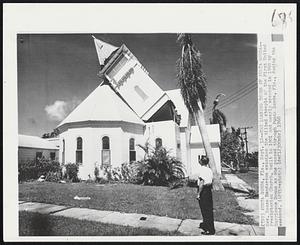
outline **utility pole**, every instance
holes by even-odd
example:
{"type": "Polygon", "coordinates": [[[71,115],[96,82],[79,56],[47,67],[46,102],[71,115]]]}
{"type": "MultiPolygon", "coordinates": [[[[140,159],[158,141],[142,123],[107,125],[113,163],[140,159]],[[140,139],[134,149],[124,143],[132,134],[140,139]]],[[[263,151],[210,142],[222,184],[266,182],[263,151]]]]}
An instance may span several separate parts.
{"type": "Polygon", "coordinates": [[[243,156],[244,163],[244,167],[248,168],[246,169],[249,170],[249,166],[247,162],[248,156],[248,142],[247,133],[247,129],[254,128],[250,126],[246,126],[244,127],[240,127],[241,130],[244,130],[244,132],[241,132],[241,137],[243,140],[244,142],[245,140],[246,148],[246,153],[245,155],[244,146],[243,148],[243,152],[244,158],[243,156]]]}
{"type": "Polygon", "coordinates": [[[241,130],[244,129],[244,132],[241,134],[244,135],[244,138],[246,146],[246,157],[248,154],[248,142],[247,133],[247,129],[249,129],[254,128],[250,126],[246,126],[244,127],[240,127],[241,130]]]}

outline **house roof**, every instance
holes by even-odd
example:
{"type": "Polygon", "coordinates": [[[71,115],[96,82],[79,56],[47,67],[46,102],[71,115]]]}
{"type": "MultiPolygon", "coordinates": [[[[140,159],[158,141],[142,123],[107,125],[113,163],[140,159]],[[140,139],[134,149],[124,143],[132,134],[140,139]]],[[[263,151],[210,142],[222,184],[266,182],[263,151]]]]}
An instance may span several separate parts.
{"type": "Polygon", "coordinates": [[[145,125],[144,123],[130,108],[113,90],[108,84],[103,83],[103,84],[98,86],[90,95],[69,114],[58,126],[59,127],[65,124],[70,123],[88,121],[117,121],[126,122],[145,125]]]}
{"type": "Polygon", "coordinates": [[[19,134],[18,139],[19,137],[19,147],[27,147],[34,148],[45,149],[58,150],[57,143],[53,141],[49,141],[45,139],[35,136],[25,135],[19,134]]]}
{"type": "Polygon", "coordinates": [[[184,103],[183,99],[181,95],[180,89],[175,89],[171,90],[165,91],[174,104],[179,115],[180,113],[181,117],[180,127],[187,127],[188,123],[188,118],[189,114],[187,109],[184,103]]]}

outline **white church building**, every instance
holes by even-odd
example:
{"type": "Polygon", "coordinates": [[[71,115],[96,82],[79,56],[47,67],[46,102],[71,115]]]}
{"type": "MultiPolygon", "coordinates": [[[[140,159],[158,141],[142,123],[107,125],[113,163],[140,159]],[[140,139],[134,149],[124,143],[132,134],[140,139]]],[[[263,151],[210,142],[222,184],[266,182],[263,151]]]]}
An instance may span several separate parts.
{"type": "MultiPolygon", "coordinates": [[[[138,145],[144,145],[148,141],[153,147],[161,145],[171,152],[169,153],[183,162],[187,176],[192,175],[196,170],[198,163],[198,157],[205,154],[201,137],[198,128],[192,125],[189,115],[182,98],[179,89],[164,91],[151,79],[148,72],[129,49],[124,44],[118,48],[93,37],[101,69],[98,75],[103,78],[101,84],[56,127],[59,131],[59,160],[63,163],[79,163],[79,178],[84,179],[94,176],[94,169],[109,165],[113,168],[120,167],[122,163],[144,159],[144,152],[138,145]]],[[[220,140],[219,125],[207,125],[208,134],[218,171],[221,171],[219,144],[220,140]]]]}

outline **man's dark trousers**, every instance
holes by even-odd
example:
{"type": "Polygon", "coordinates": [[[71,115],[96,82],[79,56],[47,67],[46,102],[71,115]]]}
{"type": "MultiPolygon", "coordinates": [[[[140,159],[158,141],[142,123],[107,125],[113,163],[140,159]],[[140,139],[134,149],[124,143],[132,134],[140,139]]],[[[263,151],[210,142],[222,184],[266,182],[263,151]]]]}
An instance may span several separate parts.
{"type": "Polygon", "coordinates": [[[203,229],[204,229],[209,232],[214,234],[215,232],[214,224],[213,207],[212,190],[211,192],[212,186],[210,185],[204,185],[202,190],[200,194],[200,198],[199,203],[201,211],[203,218],[203,229]]]}

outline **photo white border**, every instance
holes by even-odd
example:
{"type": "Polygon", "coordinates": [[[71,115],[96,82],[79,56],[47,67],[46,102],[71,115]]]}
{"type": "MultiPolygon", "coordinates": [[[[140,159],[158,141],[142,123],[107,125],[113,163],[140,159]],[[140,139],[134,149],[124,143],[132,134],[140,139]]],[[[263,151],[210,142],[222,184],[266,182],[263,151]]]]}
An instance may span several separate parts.
{"type": "Polygon", "coordinates": [[[292,241],[296,239],[297,229],[296,211],[297,207],[296,202],[297,198],[296,185],[296,19],[296,4],[144,4],[3,4],[3,11],[3,107],[3,214],[4,220],[3,227],[4,241],[147,241],[237,241],[292,241]],[[288,209],[286,220],[288,228],[286,236],[252,236],[243,237],[231,236],[169,237],[153,236],[117,237],[18,237],[18,171],[17,167],[18,135],[17,92],[17,34],[24,33],[126,33],[178,33],[182,32],[195,33],[284,33],[285,39],[285,76],[286,150],[286,160],[287,164],[286,173],[286,190],[290,190],[285,198],[288,209]],[[292,11],[293,21],[289,22],[285,28],[272,26],[271,19],[274,9],[287,12],[292,11]]]}

